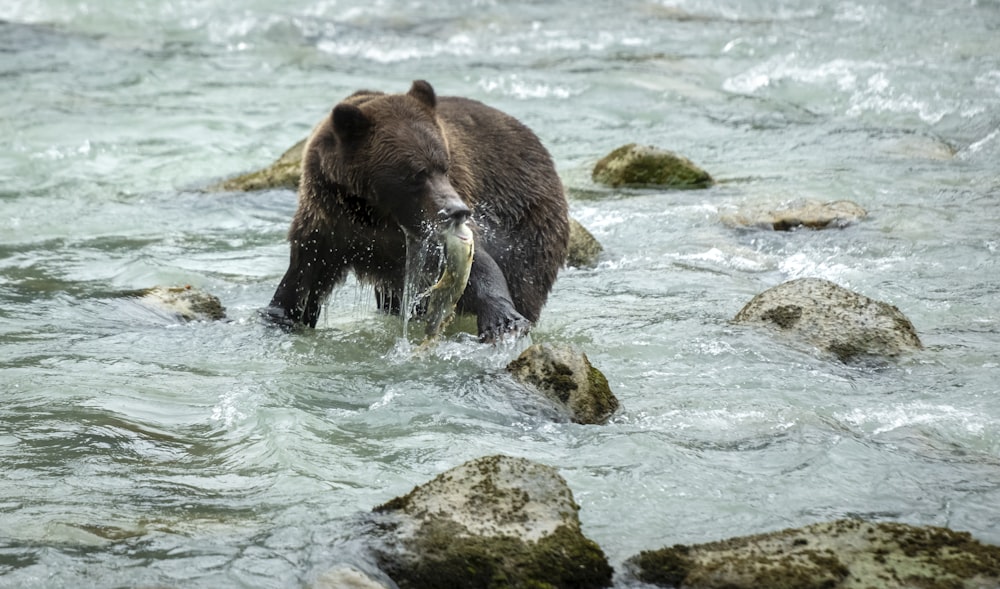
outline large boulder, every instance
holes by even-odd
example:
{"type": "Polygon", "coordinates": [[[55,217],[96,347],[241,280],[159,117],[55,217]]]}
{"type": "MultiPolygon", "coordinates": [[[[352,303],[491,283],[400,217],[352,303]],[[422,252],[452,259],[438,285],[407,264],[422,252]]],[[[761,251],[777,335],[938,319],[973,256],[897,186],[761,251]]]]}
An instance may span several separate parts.
{"type": "Polygon", "coordinates": [[[677,189],[706,188],[715,183],[712,177],[688,159],[673,152],[650,146],[641,146],[633,143],[619,147],[597,162],[592,173],[592,178],[596,182],[614,187],[624,186],[631,187],[659,187],[677,189]]]}
{"type": "Polygon", "coordinates": [[[403,589],[536,587],[553,589],[566,588],[590,589],[610,586],[613,572],[602,550],[583,535],[571,491],[555,469],[520,458],[497,455],[474,460],[443,473],[431,481],[375,509],[384,519],[377,523],[381,536],[373,545],[378,565],[403,589]]]}
{"type": "Polygon", "coordinates": [[[536,344],[529,347],[507,366],[507,370],[521,383],[537,390],[544,396],[565,410],[572,421],[582,424],[604,424],[619,407],[619,402],[612,392],[605,376],[591,364],[585,353],[576,350],[568,346],[558,346],[543,344],[536,344]]]}
{"type": "Polygon", "coordinates": [[[691,546],[679,545],[641,553],[627,561],[626,568],[641,581],[662,587],[682,587],[686,589],[915,589],[983,589],[1000,587],[1000,547],[980,543],[967,533],[936,527],[920,527],[897,523],[871,523],[859,520],[839,520],[805,527],[691,546]]]}
{"type": "Polygon", "coordinates": [[[746,205],[735,211],[725,212],[720,216],[723,222],[733,227],[754,227],[784,231],[793,230],[802,227],[813,229],[842,228],[861,220],[867,216],[867,211],[853,202],[844,200],[829,202],[824,202],[812,199],[799,199],[772,207],[765,205],[746,205]]]}
{"type": "Polygon", "coordinates": [[[911,322],[895,306],[863,296],[829,281],[817,278],[802,278],[783,283],[757,295],[735,315],[733,322],[743,324],[764,325],[795,336],[847,362],[856,359],[898,356],[904,352],[921,349],[921,342],[911,322]]]}

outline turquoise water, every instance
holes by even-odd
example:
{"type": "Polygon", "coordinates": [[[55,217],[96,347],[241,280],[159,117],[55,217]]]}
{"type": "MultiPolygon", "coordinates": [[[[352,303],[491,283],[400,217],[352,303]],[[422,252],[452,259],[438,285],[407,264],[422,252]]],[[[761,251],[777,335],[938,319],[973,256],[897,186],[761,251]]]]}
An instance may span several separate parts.
{"type": "Polygon", "coordinates": [[[501,451],[555,466],[573,488],[586,534],[602,545],[615,566],[639,550],[772,530],[851,515],[968,530],[981,540],[1000,544],[1000,271],[1000,3],[993,1],[770,2],[754,1],[471,3],[288,1],[106,1],[7,0],[0,9],[0,378],[0,587],[301,587],[335,564],[360,558],[344,539],[353,517],[468,459],[501,451]],[[606,374],[624,409],[605,427],[558,423],[508,379],[501,368],[525,345],[493,348],[454,334],[424,358],[406,354],[400,321],[376,314],[371,292],[350,284],[336,292],[315,331],[286,335],[256,321],[287,265],[285,233],[296,203],[292,192],[204,193],[208,183],[267,164],[305,135],[336,101],[360,87],[403,92],[414,78],[428,79],[440,93],[474,97],[515,115],[534,129],[551,151],[571,196],[571,211],[607,248],[598,268],[563,271],[531,341],[572,343],[606,374]],[[927,350],[883,367],[849,366],[728,321],[753,294],[802,275],[822,277],[899,307],[915,324],[927,350]],[[721,180],[713,189],[693,192],[612,191],[593,186],[588,175],[597,158],[628,141],[658,145],[686,155],[721,180]],[[802,198],[855,200],[871,216],[843,230],[776,233],[728,228],[719,215],[740,206],[802,198]],[[231,322],[182,324],[116,296],[122,290],[191,283],[221,297],[231,322]]]}

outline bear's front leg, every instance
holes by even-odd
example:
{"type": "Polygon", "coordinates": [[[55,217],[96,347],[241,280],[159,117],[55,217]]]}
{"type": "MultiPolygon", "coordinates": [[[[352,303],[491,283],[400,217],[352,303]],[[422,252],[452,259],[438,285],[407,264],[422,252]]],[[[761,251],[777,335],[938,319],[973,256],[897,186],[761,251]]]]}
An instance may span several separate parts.
{"type": "Polygon", "coordinates": [[[514,306],[506,280],[495,260],[481,248],[476,247],[468,284],[458,306],[463,310],[477,315],[477,324],[480,340],[484,342],[493,342],[507,334],[518,336],[527,334],[532,324],[514,306]]]}
{"type": "Polygon", "coordinates": [[[314,231],[300,237],[291,237],[290,260],[289,267],[275,292],[265,313],[268,319],[280,325],[289,327],[299,324],[315,327],[323,303],[334,287],[346,277],[347,266],[342,256],[338,255],[326,232],[314,231]]]}

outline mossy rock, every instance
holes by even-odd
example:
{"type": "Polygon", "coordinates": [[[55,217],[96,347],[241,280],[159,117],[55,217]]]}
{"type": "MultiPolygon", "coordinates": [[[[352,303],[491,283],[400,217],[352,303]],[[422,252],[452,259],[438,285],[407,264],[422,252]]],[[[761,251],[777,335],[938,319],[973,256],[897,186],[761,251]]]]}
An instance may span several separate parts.
{"type": "Polygon", "coordinates": [[[591,233],[577,221],[570,218],[569,246],[567,254],[566,265],[571,267],[586,268],[592,268],[596,266],[600,255],[603,251],[603,247],[591,233]]]}
{"type": "Polygon", "coordinates": [[[297,190],[301,174],[303,154],[306,141],[305,139],[296,144],[281,155],[276,161],[266,168],[228,179],[209,188],[213,191],[223,191],[244,192],[283,188],[297,190]]]}
{"type": "Polygon", "coordinates": [[[143,306],[158,312],[186,322],[195,321],[211,321],[225,319],[226,311],[219,298],[202,290],[187,285],[178,287],[168,287],[160,286],[127,293],[127,295],[143,306]]]}
{"type": "Polygon", "coordinates": [[[976,589],[1000,587],[1000,547],[979,543],[967,533],[936,527],[913,526],[897,523],[873,523],[850,519],[691,546],[678,545],[641,553],[625,562],[630,573],[641,581],[662,587],[683,587],[687,589],[886,589],[976,589]]]}
{"type": "Polygon", "coordinates": [[[597,162],[592,173],[592,178],[596,182],[613,187],[657,187],[677,189],[687,189],[706,188],[714,184],[713,178],[706,172],[684,157],[669,151],[650,146],[640,146],[633,143],[618,148],[597,162]]]}
{"type": "Polygon", "coordinates": [[[565,408],[574,422],[582,424],[604,424],[619,407],[619,402],[612,392],[605,376],[591,364],[586,354],[567,346],[556,346],[544,344],[536,344],[529,347],[507,366],[507,370],[520,382],[536,389],[547,398],[565,408]]]}
{"type": "Polygon", "coordinates": [[[754,205],[743,206],[739,210],[722,214],[721,218],[723,222],[732,227],[756,227],[781,231],[787,231],[799,228],[819,229],[834,228],[843,228],[867,217],[867,211],[855,203],[847,200],[824,202],[812,199],[799,199],[773,207],[754,205]]]}
{"type": "Polygon", "coordinates": [[[474,588],[493,589],[517,587],[543,589],[610,587],[613,572],[602,550],[582,534],[577,513],[579,509],[568,486],[555,469],[520,458],[497,455],[477,459],[450,470],[405,495],[376,508],[376,512],[388,518],[378,523],[382,534],[375,545],[377,563],[403,589],[474,588]]]}
{"type": "Polygon", "coordinates": [[[921,349],[922,345],[913,325],[897,307],[856,293],[827,280],[815,278],[802,278],[783,283],[757,295],[740,310],[733,319],[734,323],[770,326],[783,333],[793,335],[847,362],[858,359],[886,357],[894,357],[906,352],[921,349]]]}

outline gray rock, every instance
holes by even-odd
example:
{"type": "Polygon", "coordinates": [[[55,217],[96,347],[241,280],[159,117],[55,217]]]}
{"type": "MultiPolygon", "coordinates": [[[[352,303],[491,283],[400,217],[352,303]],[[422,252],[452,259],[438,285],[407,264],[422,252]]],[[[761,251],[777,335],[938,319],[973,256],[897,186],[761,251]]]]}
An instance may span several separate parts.
{"type": "Polygon", "coordinates": [[[635,187],[660,187],[678,189],[705,188],[715,183],[712,177],[689,160],[677,154],[651,146],[640,146],[633,143],[618,148],[597,162],[592,173],[592,178],[596,182],[614,187],[624,186],[635,187]]]}
{"type": "Polygon", "coordinates": [[[344,565],[338,565],[325,572],[309,585],[309,589],[397,589],[395,584],[390,585],[352,566],[344,565]]]}
{"type": "Polygon", "coordinates": [[[602,550],[582,533],[572,492],[555,469],[520,458],[497,455],[474,460],[441,474],[433,480],[375,509],[386,518],[377,525],[382,535],[375,547],[376,557],[380,567],[403,589],[534,587],[590,589],[610,586],[613,572],[602,550]]]}
{"type": "Polygon", "coordinates": [[[826,280],[815,278],[802,278],[783,283],[757,295],[736,314],[733,321],[742,324],[765,325],[795,336],[836,356],[843,362],[869,357],[895,357],[905,352],[922,349],[922,345],[912,324],[895,306],[863,296],[826,280]]]}
{"type": "Polygon", "coordinates": [[[663,587],[681,587],[687,589],[983,589],[1000,587],[1000,547],[979,543],[967,533],[936,527],[920,527],[897,523],[871,523],[858,520],[839,520],[810,526],[692,546],[679,545],[641,553],[627,561],[626,566],[632,575],[645,582],[663,587]]]}
{"type": "Polygon", "coordinates": [[[283,188],[297,190],[301,173],[303,152],[306,140],[304,139],[283,153],[276,161],[266,168],[231,178],[209,187],[209,191],[228,191],[241,192],[283,188]]]}
{"type": "Polygon", "coordinates": [[[507,370],[520,382],[537,390],[552,401],[565,408],[574,422],[584,424],[604,424],[619,407],[619,402],[612,392],[604,375],[590,363],[585,354],[570,347],[536,344],[529,347],[507,366],[507,370]]]}
{"type": "Polygon", "coordinates": [[[721,218],[724,223],[734,227],[757,227],[771,229],[778,231],[787,231],[802,227],[813,229],[836,228],[843,228],[866,217],[867,211],[855,203],[846,200],[830,202],[823,202],[811,199],[799,199],[773,208],[763,205],[747,205],[734,212],[722,213],[721,218]]]}
{"type": "Polygon", "coordinates": [[[597,265],[599,257],[603,250],[602,246],[593,235],[576,220],[570,217],[569,247],[567,255],[566,265],[571,267],[586,268],[592,268],[597,265]]]}
{"type": "Polygon", "coordinates": [[[159,286],[130,293],[139,304],[162,314],[184,321],[209,321],[220,320],[226,318],[225,309],[218,297],[188,285],[180,287],[169,287],[159,286]]]}

